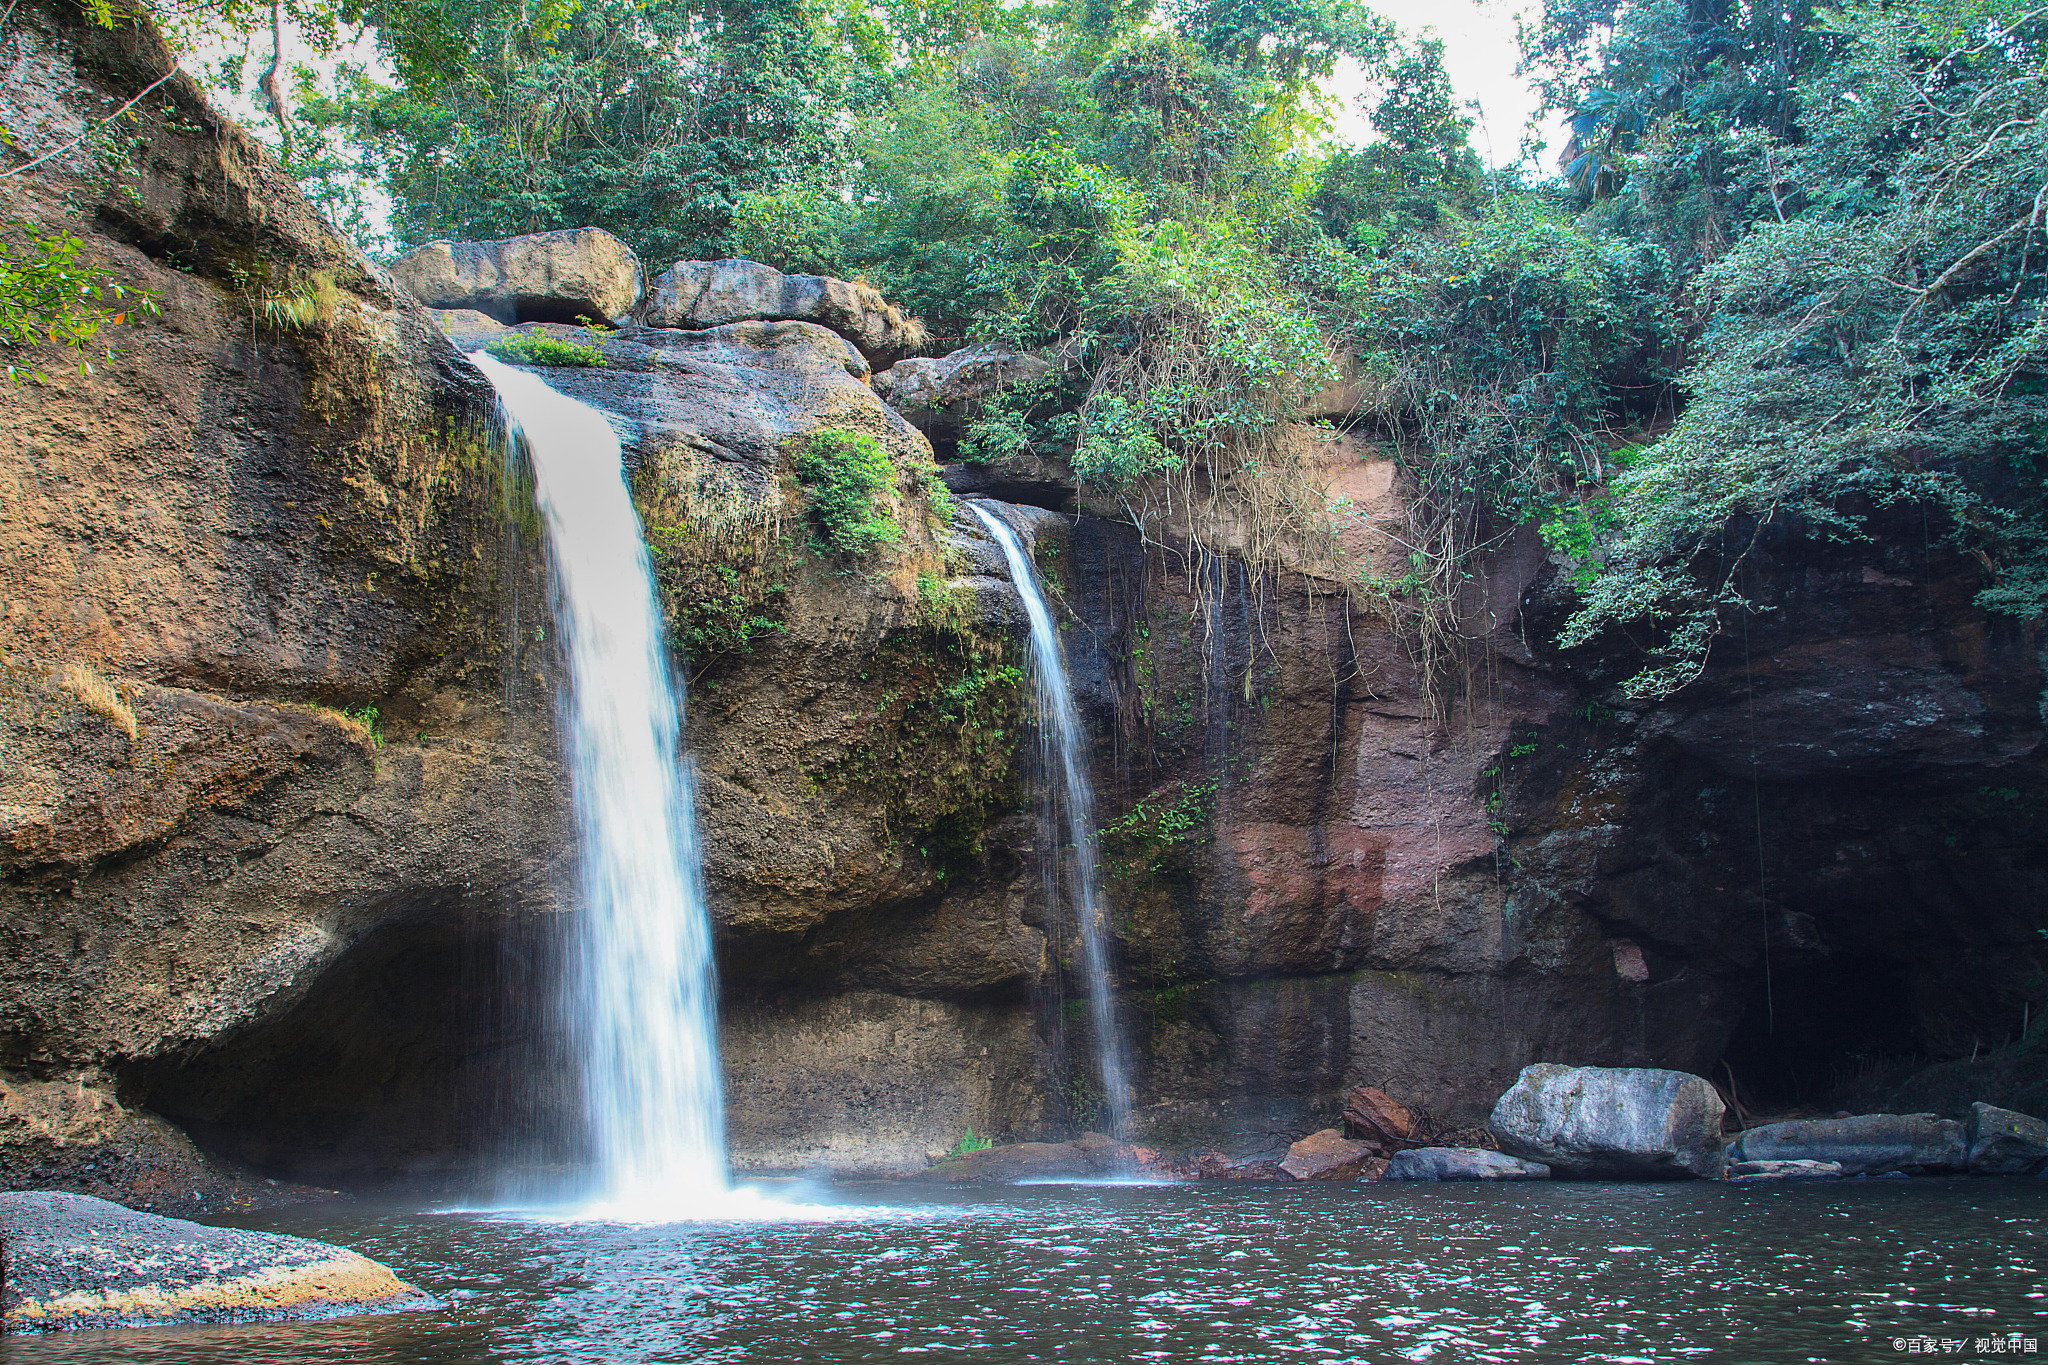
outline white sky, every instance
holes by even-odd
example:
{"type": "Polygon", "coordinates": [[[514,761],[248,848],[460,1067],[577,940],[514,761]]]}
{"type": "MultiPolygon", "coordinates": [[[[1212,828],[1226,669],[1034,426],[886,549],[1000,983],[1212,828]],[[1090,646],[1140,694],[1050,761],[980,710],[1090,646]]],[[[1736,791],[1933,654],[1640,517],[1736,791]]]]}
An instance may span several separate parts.
{"type": "MultiPolygon", "coordinates": [[[[1430,30],[1444,42],[1446,67],[1459,101],[1477,103],[1470,144],[1486,164],[1506,167],[1518,159],[1520,142],[1537,101],[1527,82],[1517,76],[1516,16],[1534,11],[1539,0],[1368,0],[1408,38],[1430,30]]],[[[1331,135],[1339,142],[1355,145],[1368,140],[1369,126],[1359,98],[1373,93],[1356,64],[1346,60],[1328,86],[1337,103],[1331,135]]],[[[232,116],[269,137],[273,131],[250,91],[232,100],[215,91],[232,116]]],[[[363,34],[346,55],[385,75],[369,34],[363,34]]],[[[267,59],[267,33],[250,42],[245,78],[252,83],[267,59]]],[[[210,43],[186,59],[186,68],[199,75],[199,63],[217,61],[232,48],[210,43]]],[[[293,41],[289,59],[303,62],[311,55],[293,41]]]]}
{"type": "MultiPolygon", "coordinates": [[[[1537,10],[1536,0],[1369,0],[1373,8],[1397,25],[1404,36],[1416,36],[1431,28],[1444,43],[1446,68],[1459,101],[1478,101],[1479,115],[1471,135],[1471,146],[1487,164],[1505,166],[1517,161],[1524,129],[1536,107],[1536,96],[1525,80],[1514,74],[1519,55],[1516,40],[1516,17],[1537,10]]],[[[1369,89],[1355,65],[1347,62],[1331,83],[1345,106],[1335,131],[1342,141],[1356,145],[1368,137],[1365,116],[1355,100],[1369,89]]]]}

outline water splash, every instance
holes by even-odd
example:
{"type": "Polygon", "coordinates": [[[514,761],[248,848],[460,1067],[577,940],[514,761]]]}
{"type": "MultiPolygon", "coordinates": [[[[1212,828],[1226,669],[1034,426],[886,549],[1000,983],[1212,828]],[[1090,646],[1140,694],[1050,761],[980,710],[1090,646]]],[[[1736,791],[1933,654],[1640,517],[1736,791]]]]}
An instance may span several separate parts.
{"type": "Polygon", "coordinates": [[[1042,759],[1060,784],[1074,868],[1073,899],[1083,950],[1083,967],[1110,1136],[1127,1140],[1131,1101],[1122,1039],[1116,1020],[1108,962],[1109,927],[1101,894],[1092,785],[1084,765],[1082,727],[1064,664],[1060,643],[1037,574],[1016,533],[986,507],[971,501],[967,505],[986,526],[1003,553],[1028,617],[1042,759]]]}
{"type": "Polygon", "coordinates": [[[561,708],[579,833],[579,903],[565,1005],[582,1079],[596,1173],[589,1212],[644,1220],[704,1216],[729,1200],[713,962],[695,833],[693,775],[678,750],[682,703],[672,682],[642,529],[626,489],[618,440],[602,413],[550,388],[538,377],[476,353],[470,357],[498,392],[510,438],[523,447],[531,467],[554,575],[554,622],[569,666],[569,694],[561,708]]]}

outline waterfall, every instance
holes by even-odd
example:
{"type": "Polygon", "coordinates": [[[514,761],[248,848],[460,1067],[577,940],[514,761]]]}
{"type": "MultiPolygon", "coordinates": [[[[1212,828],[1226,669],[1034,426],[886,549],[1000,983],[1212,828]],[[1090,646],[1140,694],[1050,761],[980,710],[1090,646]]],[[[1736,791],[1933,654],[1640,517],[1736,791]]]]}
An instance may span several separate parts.
{"type": "Polygon", "coordinates": [[[1064,664],[1060,642],[1035,571],[1015,531],[985,507],[971,501],[967,505],[987,527],[1001,549],[1028,616],[1042,763],[1059,783],[1074,867],[1072,898],[1083,949],[1083,965],[1105,1108],[1111,1135],[1127,1141],[1131,1101],[1121,1036],[1116,1022],[1108,962],[1108,927],[1100,887],[1093,793],[1084,762],[1081,724],[1064,664]]]}
{"type": "Polygon", "coordinates": [[[581,1077],[596,1172],[595,1202],[632,1218],[682,1216],[727,1190],[710,927],[701,886],[691,771],[678,752],[681,703],[673,683],[641,527],[627,491],[617,436],[601,413],[550,388],[538,377],[476,353],[470,357],[497,390],[509,435],[530,460],[554,576],[553,622],[569,665],[569,689],[561,710],[578,827],[579,899],[563,1004],[581,1077]]]}

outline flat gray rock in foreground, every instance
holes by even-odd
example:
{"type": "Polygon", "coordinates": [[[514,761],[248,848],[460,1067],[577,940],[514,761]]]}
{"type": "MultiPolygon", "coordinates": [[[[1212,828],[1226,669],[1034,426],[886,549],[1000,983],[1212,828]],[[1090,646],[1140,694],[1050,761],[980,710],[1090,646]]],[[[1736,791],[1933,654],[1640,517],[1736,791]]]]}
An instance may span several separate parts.
{"type": "Polygon", "coordinates": [[[1779,1161],[1769,1160],[1752,1160],[1731,1163],[1726,1169],[1726,1178],[1737,1183],[1754,1183],[1841,1178],[1843,1172],[1839,1162],[1800,1160],[1779,1161]]]}
{"type": "Polygon", "coordinates": [[[1687,1073],[1660,1069],[1576,1067],[1545,1063],[1526,1067],[1495,1107],[1488,1123],[1504,1151],[1546,1164],[1559,1176],[1620,1179],[1713,1178],[1721,1174],[1721,1124],[1725,1105],[1709,1081],[1687,1073]]]}
{"type": "Polygon", "coordinates": [[[1970,1173],[1984,1175],[2035,1175],[2048,1173],[2048,1121],[1978,1102],[1973,1105],[1967,1135],[1967,1162],[1970,1173]]]}
{"type": "Polygon", "coordinates": [[[1845,1176],[1892,1173],[1923,1174],[1958,1172],[1966,1168],[1967,1154],[1962,1123],[1927,1114],[1907,1115],[1871,1114],[1838,1119],[1784,1121],[1747,1130],[1729,1147],[1730,1161],[1829,1161],[1839,1163],[1845,1176]]]}
{"type": "Polygon", "coordinates": [[[93,1197],[49,1192],[0,1194],[0,1243],[5,1247],[5,1283],[0,1288],[0,1333],[32,1333],[75,1329],[322,1318],[361,1312],[436,1307],[436,1300],[400,1280],[385,1266],[344,1248],[286,1235],[218,1228],[139,1212],[93,1197]]]}
{"type": "Polygon", "coordinates": [[[1488,1181],[1546,1179],[1552,1174],[1547,1166],[1483,1148],[1426,1147],[1400,1151],[1391,1158],[1383,1179],[1417,1181],[1488,1181]]]}

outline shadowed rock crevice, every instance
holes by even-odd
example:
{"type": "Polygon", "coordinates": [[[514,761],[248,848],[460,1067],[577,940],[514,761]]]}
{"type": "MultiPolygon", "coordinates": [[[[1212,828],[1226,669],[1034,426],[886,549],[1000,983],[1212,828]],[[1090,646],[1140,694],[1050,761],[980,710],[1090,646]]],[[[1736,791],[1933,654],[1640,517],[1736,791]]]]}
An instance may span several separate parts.
{"type": "Polygon", "coordinates": [[[560,1161],[573,1126],[566,1111],[575,1104],[574,1078],[565,1070],[549,1004],[562,947],[555,922],[466,912],[452,896],[386,923],[335,959],[291,1008],[188,1055],[140,1064],[127,1071],[126,1088],[139,1102],[182,1125],[207,1149],[271,1174],[351,1185],[393,1180],[448,1181],[495,1167],[560,1161]]]}

